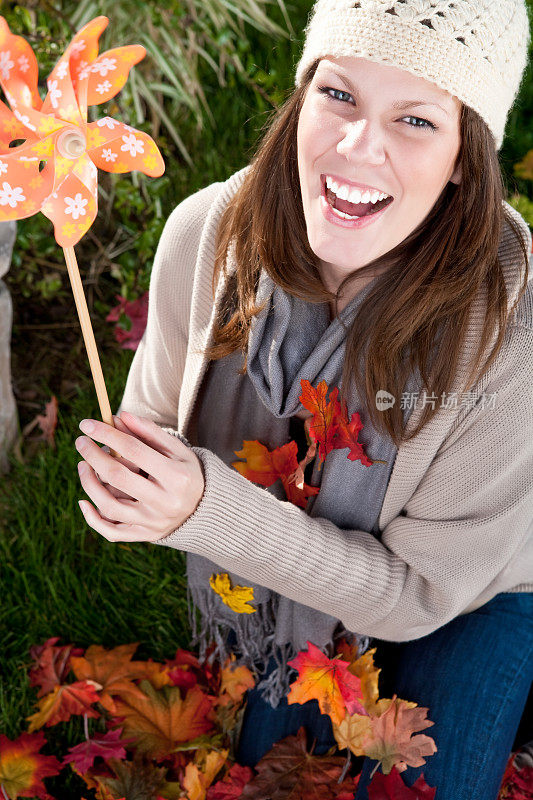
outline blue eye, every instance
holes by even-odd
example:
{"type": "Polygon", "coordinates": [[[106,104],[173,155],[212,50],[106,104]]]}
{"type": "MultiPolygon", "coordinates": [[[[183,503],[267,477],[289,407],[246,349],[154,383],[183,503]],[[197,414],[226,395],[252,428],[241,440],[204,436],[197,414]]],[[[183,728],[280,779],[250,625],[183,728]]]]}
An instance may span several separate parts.
{"type": "MultiPolygon", "coordinates": [[[[328,99],[335,100],[342,102],[347,102],[347,101],[329,94],[329,92],[338,93],[336,94],[345,95],[349,98],[352,96],[349,93],[342,90],[338,90],[327,86],[318,86],[318,91],[322,92],[328,99]]],[[[408,123],[411,127],[423,128],[434,131],[437,130],[437,126],[430,122],[424,119],[411,116],[407,116],[406,119],[414,120],[418,121],[414,124],[408,123]],[[423,124],[416,124],[421,123],[423,124]]]]}

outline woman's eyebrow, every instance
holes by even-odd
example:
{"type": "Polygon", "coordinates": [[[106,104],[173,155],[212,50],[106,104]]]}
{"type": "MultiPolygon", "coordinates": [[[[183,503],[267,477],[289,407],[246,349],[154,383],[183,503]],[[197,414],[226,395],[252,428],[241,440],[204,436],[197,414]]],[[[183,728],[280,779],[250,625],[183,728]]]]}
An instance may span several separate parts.
{"type": "MultiPolygon", "coordinates": [[[[423,100],[407,100],[405,101],[396,101],[392,103],[392,108],[399,110],[403,110],[407,108],[418,106],[432,106],[437,107],[442,110],[445,114],[449,116],[449,112],[444,107],[437,103],[423,100]]],[[[337,70],[330,69],[330,72],[341,80],[349,88],[357,99],[359,95],[357,88],[353,85],[348,77],[337,70]]]]}

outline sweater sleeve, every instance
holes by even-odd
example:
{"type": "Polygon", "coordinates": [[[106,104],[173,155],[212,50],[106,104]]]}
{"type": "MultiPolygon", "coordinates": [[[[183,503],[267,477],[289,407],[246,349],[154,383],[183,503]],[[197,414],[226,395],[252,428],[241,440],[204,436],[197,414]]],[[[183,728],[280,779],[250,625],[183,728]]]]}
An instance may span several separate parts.
{"type": "Polygon", "coordinates": [[[205,215],[219,190],[221,182],[215,182],[190,195],[176,206],[165,223],[157,248],[150,278],[147,325],[131,364],[121,402],[117,414],[124,410],[152,420],[161,425],[176,426],[179,395],[187,352],[191,298],[195,264],[205,215]]]}
{"type": "Polygon", "coordinates": [[[389,641],[406,641],[426,636],[460,614],[502,572],[519,551],[529,534],[533,510],[533,410],[532,329],[515,328],[511,339],[481,396],[439,450],[426,473],[399,515],[383,528],[380,541],[366,531],[341,529],[325,518],[313,518],[289,502],[284,502],[241,476],[207,449],[193,448],[203,463],[206,484],[204,495],[195,512],[179,528],[157,543],[205,556],[225,569],[294,600],[339,618],[349,630],[389,641]]]}

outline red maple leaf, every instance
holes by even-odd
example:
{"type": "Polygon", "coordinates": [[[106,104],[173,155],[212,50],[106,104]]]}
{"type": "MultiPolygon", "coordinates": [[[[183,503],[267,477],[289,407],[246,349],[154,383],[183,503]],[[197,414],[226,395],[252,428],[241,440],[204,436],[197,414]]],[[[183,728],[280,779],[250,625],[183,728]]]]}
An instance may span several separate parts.
{"type": "Polygon", "coordinates": [[[254,774],[253,770],[249,767],[235,763],[228,772],[223,780],[218,781],[210,786],[207,791],[206,800],[238,800],[241,796],[244,786],[250,782],[254,774]]]}
{"type": "Polygon", "coordinates": [[[84,652],[82,648],[76,648],[72,645],[54,646],[60,637],[52,637],[42,645],[33,645],[30,649],[30,656],[35,662],[29,672],[30,685],[40,687],[37,697],[39,698],[53,690],[56,686],[64,683],[70,670],[70,656],[81,656],[84,652]]]}
{"type": "Polygon", "coordinates": [[[321,381],[315,389],[308,380],[301,379],[302,394],[298,397],[303,406],[313,414],[309,429],[310,436],[319,446],[319,457],[322,462],[328,453],[335,448],[334,440],[338,430],[338,419],[340,415],[340,404],[337,399],[338,395],[338,388],[334,388],[330,393],[329,401],[325,399],[329,388],[325,381],[321,381]]]}
{"type": "Polygon", "coordinates": [[[109,731],[103,736],[89,739],[73,747],[69,748],[69,754],[63,760],[63,764],[73,763],[78,771],[82,773],[87,772],[93,765],[96,757],[102,757],[105,761],[110,758],[124,759],[126,756],[126,751],[124,745],[134,742],[133,738],[121,740],[122,728],[109,731]]]}
{"type": "Polygon", "coordinates": [[[100,700],[99,696],[93,684],[88,681],[78,681],[73,683],[57,686],[50,692],[42,697],[38,702],[39,711],[26,718],[30,724],[28,728],[30,733],[46,725],[48,727],[56,724],[61,721],[68,721],[72,715],[86,715],[97,719],[101,715],[91,705],[100,700]]]}
{"type": "Polygon", "coordinates": [[[114,295],[119,302],[117,306],[113,307],[106,317],[106,321],[113,321],[118,323],[123,314],[130,320],[130,329],[126,330],[122,325],[117,324],[114,329],[115,338],[121,345],[121,349],[128,349],[137,350],[139,344],[145,330],[147,322],[149,296],[149,292],[147,291],[135,301],[129,301],[121,295],[114,295]]]}
{"type": "Polygon", "coordinates": [[[410,787],[406,786],[400,773],[394,767],[389,774],[385,775],[377,771],[368,787],[368,794],[369,800],[434,800],[436,791],[436,787],[430,787],[426,782],[422,773],[414,784],[410,787]]]}
{"type": "Polygon", "coordinates": [[[320,487],[313,487],[304,483],[301,487],[289,480],[298,467],[296,442],[292,441],[271,451],[257,440],[251,441],[244,440],[241,451],[235,451],[236,455],[246,461],[232,462],[232,466],[242,475],[253,482],[266,487],[271,486],[276,480],[281,479],[288,500],[298,506],[305,509],[308,497],[318,494],[320,487]]]}
{"type": "MultiPolygon", "coordinates": [[[[366,466],[371,466],[374,462],[368,458],[363,449],[363,445],[358,440],[358,436],[363,427],[358,411],[353,413],[349,421],[345,402],[341,405],[338,399],[338,387],[332,389],[326,401],[328,387],[325,381],[321,381],[316,388],[311,385],[309,381],[301,379],[302,393],[299,398],[305,408],[312,412],[313,416],[306,423],[306,428],[312,441],[318,445],[319,460],[323,461],[328,453],[335,449],[350,448],[348,459],[352,461],[359,460],[366,466]]],[[[302,468],[308,460],[307,456],[300,466],[302,468]]],[[[301,469],[296,477],[301,479],[301,469]]]]}
{"type": "Polygon", "coordinates": [[[351,450],[347,458],[352,461],[360,460],[364,466],[371,466],[374,462],[368,458],[363,449],[363,445],[358,440],[358,436],[363,427],[358,411],[353,413],[350,421],[348,421],[347,410],[345,404],[343,404],[342,413],[338,419],[337,435],[335,441],[335,447],[339,449],[347,447],[351,450]]]}
{"type": "Polygon", "coordinates": [[[317,699],[322,713],[329,715],[334,723],[339,724],[345,716],[347,709],[350,714],[356,713],[367,715],[363,705],[363,698],[360,678],[349,672],[349,663],[338,658],[330,659],[317,647],[313,643],[308,641],[308,650],[299,652],[295,658],[287,663],[298,671],[298,677],[291,685],[287,700],[288,704],[296,703],[304,703],[311,699],[317,699]]]}
{"type": "Polygon", "coordinates": [[[56,757],[40,754],[39,750],[47,743],[43,731],[36,734],[22,733],[17,739],[12,741],[0,733],[0,784],[9,798],[27,797],[31,798],[36,797],[46,800],[54,800],[47,792],[43,782],[43,778],[57,775],[62,768],[56,757]]]}

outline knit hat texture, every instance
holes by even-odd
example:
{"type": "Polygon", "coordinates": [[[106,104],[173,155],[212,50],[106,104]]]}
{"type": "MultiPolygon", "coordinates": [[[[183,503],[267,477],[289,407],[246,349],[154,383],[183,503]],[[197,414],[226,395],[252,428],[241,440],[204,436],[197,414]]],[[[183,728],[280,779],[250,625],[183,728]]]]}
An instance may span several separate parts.
{"type": "Polygon", "coordinates": [[[484,119],[494,136],[497,150],[501,148],[508,113],[516,100],[527,61],[530,32],[525,0],[358,0],[317,0],[311,11],[305,31],[304,47],[296,69],[295,84],[300,87],[305,72],[315,59],[325,57],[356,56],[404,69],[433,83],[447,91],[472,108],[484,119]]]}

